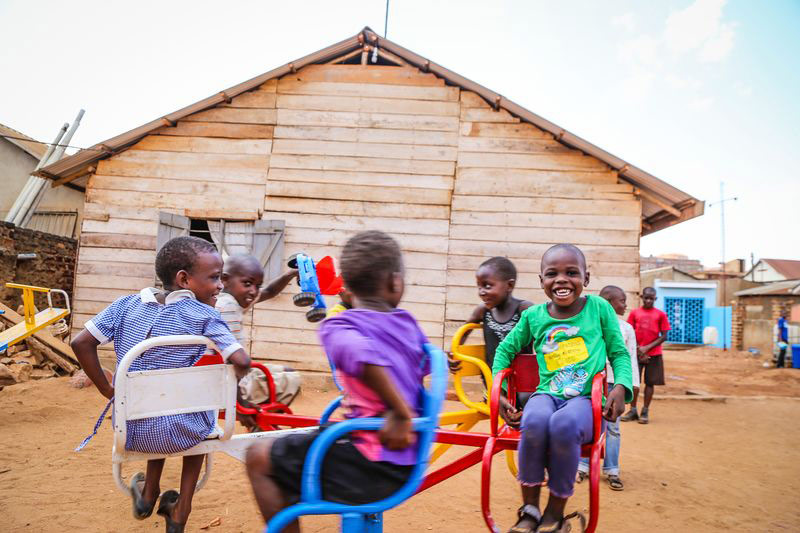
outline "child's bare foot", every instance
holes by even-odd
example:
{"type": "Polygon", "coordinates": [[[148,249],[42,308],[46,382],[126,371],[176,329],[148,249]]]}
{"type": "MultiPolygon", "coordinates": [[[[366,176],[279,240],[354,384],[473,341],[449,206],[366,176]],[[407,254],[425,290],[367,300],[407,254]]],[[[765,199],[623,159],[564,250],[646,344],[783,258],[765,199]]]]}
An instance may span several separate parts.
{"type": "Polygon", "coordinates": [[[586,480],[589,476],[589,474],[580,470],[579,470],[577,474],[576,483],[581,483],[586,480]]]}
{"type": "Polygon", "coordinates": [[[541,521],[541,513],[538,508],[530,504],[526,504],[518,509],[518,522],[510,529],[508,533],[534,533],[541,521]]]}

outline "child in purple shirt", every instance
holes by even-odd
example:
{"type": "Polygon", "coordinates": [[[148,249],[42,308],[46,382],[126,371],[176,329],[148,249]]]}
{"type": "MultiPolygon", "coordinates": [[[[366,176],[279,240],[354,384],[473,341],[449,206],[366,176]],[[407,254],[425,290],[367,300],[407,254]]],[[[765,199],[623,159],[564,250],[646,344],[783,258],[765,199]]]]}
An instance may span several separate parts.
{"type": "MultiPolygon", "coordinates": [[[[426,338],[411,314],[396,308],[404,292],[402,256],[397,242],[383,232],[367,231],[352,237],[343,248],[340,264],[344,283],[353,294],[353,308],[325,320],[319,330],[322,344],[344,390],[345,418],[383,416],[386,420],[380,432],[356,432],[337,441],[326,454],[322,470],[322,492],[325,499],[342,503],[361,504],[386,498],[400,488],[408,479],[415,463],[416,446],[411,419],[421,411],[420,394],[423,377],[430,371],[423,349],[426,338]]],[[[248,450],[247,469],[260,510],[267,521],[283,508],[296,502],[301,492],[301,476],[306,453],[319,432],[291,435],[254,445],[248,450]]],[[[296,521],[286,531],[300,531],[296,521]]]]}

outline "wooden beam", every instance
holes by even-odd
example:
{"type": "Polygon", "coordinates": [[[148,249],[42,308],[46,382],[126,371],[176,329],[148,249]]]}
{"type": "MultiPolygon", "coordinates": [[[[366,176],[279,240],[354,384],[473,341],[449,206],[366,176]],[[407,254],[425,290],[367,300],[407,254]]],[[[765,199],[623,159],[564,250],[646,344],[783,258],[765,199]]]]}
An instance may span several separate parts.
{"type": "Polygon", "coordinates": [[[655,195],[644,190],[638,188],[634,190],[636,195],[637,194],[660,207],[665,211],[676,217],[680,218],[682,214],[680,210],[677,209],[673,206],[665,202],[655,195]]]}
{"type": "Polygon", "coordinates": [[[379,47],[378,48],[378,55],[386,60],[396,64],[400,66],[408,66],[408,63],[398,56],[379,47]]]}
{"type": "Polygon", "coordinates": [[[81,178],[82,177],[94,173],[96,169],[95,165],[91,165],[80,171],[74,174],[69,175],[58,179],[54,179],[51,185],[54,188],[68,183],[81,178]]]}
{"type": "Polygon", "coordinates": [[[337,64],[341,63],[358,55],[362,53],[362,51],[359,47],[358,49],[352,51],[342,56],[337,57],[323,64],[337,64]]]}

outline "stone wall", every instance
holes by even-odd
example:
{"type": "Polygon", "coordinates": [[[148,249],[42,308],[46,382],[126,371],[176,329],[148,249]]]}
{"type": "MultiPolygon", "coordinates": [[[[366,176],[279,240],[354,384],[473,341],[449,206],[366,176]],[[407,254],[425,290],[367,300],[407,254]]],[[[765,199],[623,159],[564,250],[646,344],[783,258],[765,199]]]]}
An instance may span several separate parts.
{"type": "MultiPolygon", "coordinates": [[[[15,310],[22,302],[20,290],[6,288],[5,283],[10,281],[26,284],[65,290],[72,297],[72,293],[78,244],[77,240],[32,230],[19,228],[10,223],[0,222],[0,297],[1,301],[15,310]],[[18,254],[36,254],[34,259],[18,259],[18,254]]],[[[40,310],[48,307],[45,294],[36,294],[36,305],[40,310]]],[[[60,297],[55,295],[53,303],[57,306],[63,305],[60,297]]]]}

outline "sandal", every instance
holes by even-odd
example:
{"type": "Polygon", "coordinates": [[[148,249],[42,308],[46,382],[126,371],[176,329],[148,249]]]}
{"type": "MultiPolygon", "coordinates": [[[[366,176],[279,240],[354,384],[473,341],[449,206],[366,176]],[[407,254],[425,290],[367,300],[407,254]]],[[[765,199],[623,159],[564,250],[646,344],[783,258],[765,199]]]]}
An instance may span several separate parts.
{"type": "Polygon", "coordinates": [[[581,483],[587,479],[589,478],[589,474],[580,470],[579,470],[577,474],[576,483],[581,483]]]}
{"type": "Polygon", "coordinates": [[[525,504],[519,508],[517,512],[518,516],[518,520],[516,525],[509,529],[508,533],[535,533],[541,520],[541,513],[539,509],[533,505],[529,504],[525,504]],[[525,519],[529,519],[533,521],[533,525],[528,527],[519,526],[519,523],[525,519]]]}
{"type": "Polygon", "coordinates": [[[130,483],[129,490],[133,503],[133,517],[138,520],[143,520],[149,517],[152,513],[155,506],[155,501],[149,504],[142,499],[142,492],[145,482],[145,473],[139,472],[132,477],[130,483]]]}
{"type": "Polygon", "coordinates": [[[173,509],[176,505],[179,498],[179,493],[173,489],[162,493],[158,509],[157,514],[164,517],[166,522],[166,533],[183,533],[186,524],[180,524],[173,521],[171,517],[173,509]]]}
{"type": "Polygon", "coordinates": [[[607,478],[608,483],[611,490],[620,491],[624,490],[624,486],[619,476],[617,475],[608,475],[607,478]]]}
{"type": "Polygon", "coordinates": [[[572,525],[568,522],[574,518],[578,518],[580,522],[580,531],[581,533],[585,532],[586,526],[586,518],[581,512],[574,512],[563,517],[559,523],[546,526],[542,526],[536,529],[536,533],[570,533],[572,530],[572,525]]]}

